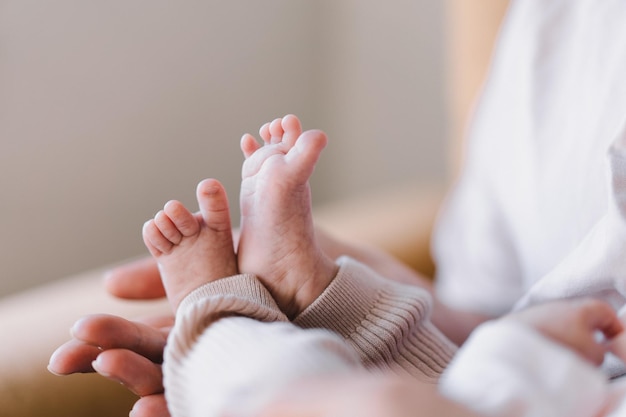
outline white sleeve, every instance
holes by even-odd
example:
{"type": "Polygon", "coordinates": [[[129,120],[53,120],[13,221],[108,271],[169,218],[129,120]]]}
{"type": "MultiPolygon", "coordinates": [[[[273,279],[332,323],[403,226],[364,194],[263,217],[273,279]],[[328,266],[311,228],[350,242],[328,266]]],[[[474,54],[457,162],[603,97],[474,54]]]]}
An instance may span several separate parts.
{"type": "Polygon", "coordinates": [[[623,271],[626,271],[626,258],[624,254],[626,247],[626,208],[624,204],[626,197],[626,125],[623,125],[607,153],[608,171],[609,206],[605,215],[601,217],[587,235],[551,271],[534,284],[516,304],[517,309],[525,308],[531,305],[555,299],[585,296],[596,296],[620,307],[624,305],[625,280],[623,271]]]}
{"type": "MultiPolygon", "coordinates": [[[[507,12],[495,49],[494,59],[471,121],[465,142],[463,167],[458,182],[444,203],[433,236],[433,253],[437,267],[436,286],[438,299],[453,308],[481,313],[495,317],[506,313],[524,292],[521,262],[517,252],[514,225],[520,219],[512,216],[509,205],[516,200],[510,196],[520,193],[519,176],[525,167],[519,165],[517,143],[526,143],[520,137],[524,120],[519,120],[527,109],[516,107],[512,109],[510,103],[525,103],[524,94],[529,86],[521,82],[511,83],[511,75],[523,80],[530,79],[523,72],[533,70],[524,61],[528,54],[528,46],[523,43],[534,28],[519,10],[507,12]],[[518,36],[522,29],[524,36],[518,36]]],[[[511,9],[518,9],[521,2],[511,2],[511,9]]]]}
{"type": "Polygon", "coordinates": [[[536,417],[555,416],[584,417],[597,416],[605,408],[609,393],[609,386],[606,377],[598,370],[580,358],[574,352],[548,340],[534,330],[520,324],[501,320],[480,326],[461,349],[441,378],[441,390],[444,395],[486,416],[510,417],[536,417]]]}
{"type": "MultiPolygon", "coordinates": [[[[486,167],[475,168],[468,163],[460,181],[442,209],[433,238],[433,251],[437,266],[437,273],[435,281],[437,297],[445,304],[457,309],[481,313],[495,317],[505,314],[524,293],[520,262],[518,259],[509,220],[495,188],[490,183],[486,167]]],[[[489,156],[477,156],[476,159],[490,160],[489,156]]],[[[492,167],[491,172],[499,172],[500,168],[492,167]]],[[[472,151],[481,151],[477,143],[472,151]]],[[[482,165],[489,165],[488,161],[482,165]]]]}
{"type": "MultiPolygon", "coordinates": [[[[613,286],[612,278],[622,278],[625,264],[623,253],[626,244],[623,227],[612,221],[598,227],[591,239],[574,249],[607,211],[618,211],[619,220],[624,224],[626,191],[626,155],[620,154],[626,147],[625,113],[626,103],[626,48],[612,41],[626,38],[624,2],[510,0],[510,9],[504,21],[484,88],[468,133],[465,165],[461,180],[443,214],[435,238],[438,294],[443,302],[456,308],[491,314],[506,312],[536,281],[541,284],[529,302],[583,292],[587,295],[613,286]],[[606,176],[606,151],[610,148],[610,176],[606,176]],[[599,65],[582,65],[591,55],[599,65]],[[573,265],[578,277],[569,277],[573,265]]],[[[614,292],[619,302],[623,305],[623,296],[614,292]]]]}

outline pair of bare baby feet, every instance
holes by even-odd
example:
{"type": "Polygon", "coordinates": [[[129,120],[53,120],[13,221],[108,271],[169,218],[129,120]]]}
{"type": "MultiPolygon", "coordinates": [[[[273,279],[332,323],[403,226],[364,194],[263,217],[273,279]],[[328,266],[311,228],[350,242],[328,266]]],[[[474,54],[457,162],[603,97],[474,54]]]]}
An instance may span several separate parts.
{"type": "Polygon", "coordinates": [[[316,241],[311,206],[309,179],[320,155],[327,142],[326,134],[317,130],[303,132],[297,116],[289,115],[265,124],[260,130],[262,145],[250,134],[242,136],[241,147],[244,157],[240,200],[241,210],[240,232],[236,252],[234,247],[228,200],[223,186],[215,179],[204,180],[197,185],[198,212],[192,213],[178,201],[169,201],[143,228],[144,243],[157,261],[168,298],[175,310],[185,295],[204,284],[240,273],[254,274],[270,292],[283,312],[289,317],[294,317],[314,301],[328,285],[336,273],[337,268],[333,260],[324,254],[316,241]]]}

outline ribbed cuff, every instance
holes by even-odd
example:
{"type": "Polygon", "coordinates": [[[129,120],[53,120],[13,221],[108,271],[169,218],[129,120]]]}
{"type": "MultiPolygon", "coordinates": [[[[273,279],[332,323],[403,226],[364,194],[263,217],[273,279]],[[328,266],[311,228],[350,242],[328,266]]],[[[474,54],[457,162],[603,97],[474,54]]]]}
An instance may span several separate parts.
{"type": "Polygon", "coordinates": [[[400,284],[381,277],[368,267],[347,257],[342,257],[337,261],[340,268],[337,275],[323,294],[294,320],[294,324],[306,328],[326,328],[343,336],[358,352],[364,365],[371,368],[390,369],[408,373],[423,380],[436,381],[456,351],[456,346],[445,337],[430,321],[432,301],[429,293],[422,288],[400,284]]]}
{"type": "MultiPolygon", "coordinates": [[[[216,298],[228,300],[235,299],[239,299],[250,302],[251,307],[256,306],[258,312],[249,317],[251,317],[262,321],[266,321],[263,315],[268,314],[274,316],[276,312],[281,312],[272,296],[254,275],[246,274],[240,274],[215,281],[204,285],[196,289],[183,299],[178,308],[177,315],[184,314],[191,307],[200,302],[216,298]],[[256,317],[262,311],[262,316],[256,317]]],[[[275,318],[271,317],[270,321],[275,321],[275,318]]]]}
{"type": "Polygon", "coordinates": [[[189,349],[199,334],[214,321],[226,316],[243,316],[266,322],[283,321],[288,321],[287,317],[282,313],[270,294],[266,289],[253,275],[241,274],[212,282],[199,287],[183,299],[177,311],[176,318],[176,324],[170,335],[166,352],[169,352],[169,359],[174,360],[189,349]]]}

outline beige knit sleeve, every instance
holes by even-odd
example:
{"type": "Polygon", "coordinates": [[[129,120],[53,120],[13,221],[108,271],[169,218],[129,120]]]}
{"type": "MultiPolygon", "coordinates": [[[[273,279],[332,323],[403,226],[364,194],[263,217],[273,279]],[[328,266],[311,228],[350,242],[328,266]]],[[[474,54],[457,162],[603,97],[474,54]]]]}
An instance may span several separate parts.
{"type": "Polygon", "coordinates": [[[449,363],[457,348],[430,321],[432,302],[430,294],[425,290],[415,286],[404,285],[385,279],[366,266],[348,257],[343,257],[338,260],[340,268],[337,276],[321,296],[294,320],[294,324],[304,328],[325,328],[337,333],[350,343],[360,356],[362,363],[369,369],[390,369],[399,373],[407,373],[424,381],[435,382],[449,363]]]}

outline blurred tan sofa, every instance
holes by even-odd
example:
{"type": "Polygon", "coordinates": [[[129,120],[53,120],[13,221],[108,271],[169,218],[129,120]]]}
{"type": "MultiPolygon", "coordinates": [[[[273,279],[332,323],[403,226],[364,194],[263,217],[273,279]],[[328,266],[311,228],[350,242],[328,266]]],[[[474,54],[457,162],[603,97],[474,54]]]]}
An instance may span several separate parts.
{"type": "MultiPolygon", "coordinates": [[[[107,312],[131,318],[160,311],[168,311],[164,302],[123,302],[107,296],[101,286],[102,271],[93,271],[2,300],[0,307],[0,416],[5,417],[97,417],[101,416],[116,417],[126,416],[136,398],[122,387],[94,375],[77,375],[61,378],[47,373],[46,366],[53,349],[68,339],[70,326],[80,316],[96,312],[107,312]]],[[[430,235],[436,214],[445,192],[445,187],[440,184],[420,185],[415,183],[318,208],[315,213],[319,224],[336,236],[381,247],[422,273],[432,276],[434,269],[429,252],[430,235]]],[[[450,109],[454,139],[450,151],[452,169],[455,173],[462,153],[459,139],[466,115],[484,74],[493,38],[507,3],[503,0],[483,0],[480,5],[462,0],[448,0],[449,33],[450,109]]]]}

